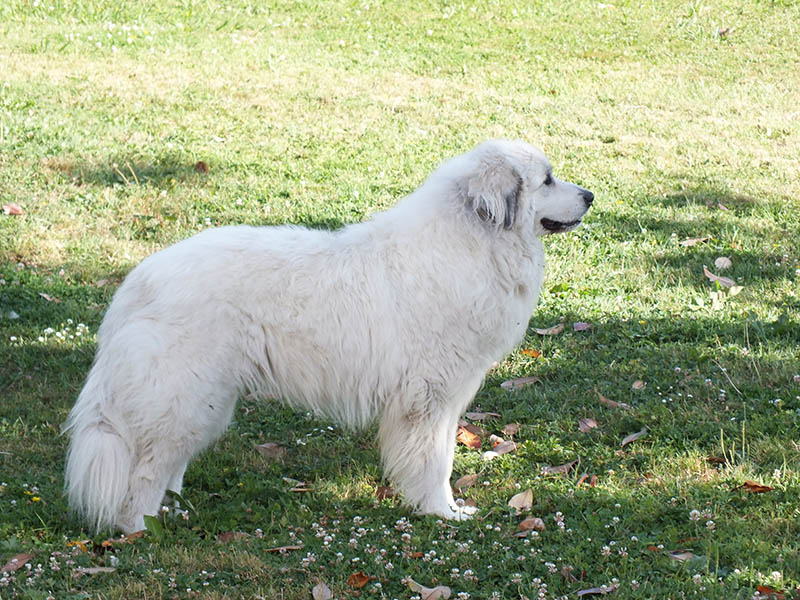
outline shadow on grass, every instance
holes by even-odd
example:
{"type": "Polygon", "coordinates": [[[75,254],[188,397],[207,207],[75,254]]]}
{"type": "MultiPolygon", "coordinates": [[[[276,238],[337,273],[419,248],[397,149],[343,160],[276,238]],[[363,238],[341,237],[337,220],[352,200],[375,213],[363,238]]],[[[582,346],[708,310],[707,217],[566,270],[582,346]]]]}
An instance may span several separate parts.
{"type": "Polygon", "coordinates": [[[203,181],[203,178],[211,174],[211,166],[204,162],[177,154],[148,158],[120,155],[94,161],[71,165],[67,172],[80,184],[90,184],[106,187],[118,185],[151,185],[155,187],[203,181]]]}

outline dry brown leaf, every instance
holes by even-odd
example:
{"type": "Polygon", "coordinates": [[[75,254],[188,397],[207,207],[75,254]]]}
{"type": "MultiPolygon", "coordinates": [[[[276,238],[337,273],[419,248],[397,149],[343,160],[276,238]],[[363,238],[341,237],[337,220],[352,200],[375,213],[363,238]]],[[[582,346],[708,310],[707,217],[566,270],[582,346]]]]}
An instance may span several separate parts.
{"type": "Polygon", "coordinates": [[[305,547],[302,545],[289,545],[285,546],[270,548],[261,551],[271,553],[284,553],[290,551],[301,550],[305,547]]]}
{"type": "Polygon", "coordinates": [[[510,424],[506,424],[501,430],[504,435],[512,436],[518,433],[520,425],[516,423],[512,423],[510,424]]]}
{"type": "Polygon", "coordinates": [[[298,484],[289,489],[289,492],[296,493],[303,493],[315,491],[313,487],[304,482],[299,482],[298,484]]]}
{"type": "Polygon", "coordinates": [[[600,393],[596,392],[598,394],[600,402],[606,406],[613,408],[617,408],[629,410],[633,407],[625,403],[615,401],[608,398],[604,396],[600,393]]]}
{"type": "Polygon", "coordinates": [[[454,483],[454,487],[458,490],[466,489],[472,486],[476,483],[478,478],[478,474],[470,474],[461,477],[454,483]]]}
{"type": "Polygon", "coordinates": [[[438,586],[434,588],[428,588],[418,583],[411,578],[407,578],[406,583],[412,591],[419,594],[422,600],[448,600],[452,593],[449,587],[445,586],[438,586]]]}
{"type": "Polygon", "coordinates": [[[541,352],[537,350],[533,349],[524,349],[520,351],[523,355],[534,358],[537,358],[541,356],[541,352]]]}
{"type": "Polygon", "coordinates": [[[28,554],[24,553],[22,554],[18,554],[14,556],[0,569],[0,573],[14,572],[19,569],[23,567],[30,559],[34,558],[34,554],[28,554]]]}
{"type": "Polygon", "coordinates": [[[632,385],[632,389],[638,391],[638,390],[642,390],[646,385],[642,380],[636,380],[632,385]]]}
{"type": "Polygon", "coordinates": [[[91,575],[105,573],[112,573],[116,571],[116,568],[112,567],[77,567],[72,570],[73,577],[79,577],[83,575],[91,575]]]}
{"type": "Polygon", "coordinates": [[[573,582],[577,582],[580,580],[572,574],[574,567],[566,565],[561,569],[560,573],[563,577],[569,581],[573,582]]]}
{"type": "Polygon", "coordinates": [[[218,540],[223,543],[227,543],[233,541],[241,539],[245,539],[250,536],[246,532],[234,531],[230,532],[225,532],[219,535],[218,540]]]}
{"type": "Polygon", "coordinates": [[[255,449],[263,456],[272,460],[280,460],[286,455],[286,449],[274,442],[266,442],[266,443],[255,446],[255,449]]]}
{"type": "Polygon", "coordinates": [[[467,412],[465,414],[466,418],[475,421],[482,421],[488,418],[499,418],[501,414],[489,412],[467,412]]]}
{"type": "Polygon", "coordinates": [[[721,271],[729,269],[732,265],[732,260],[728,257],[721,256],[716,259],[714,263],[716,269],[721,271]]]}
{"type": "Polygon", "coordinates": [[[517,447],[516,443],[510,440],[505,440],[495,445],[493,451],[498,455],[500,455],[516,451],[517,447]]]}
{"type": "Polygon", "coordinates": [[[205,161],[200,160],[195,163],[194,168],[196,172],[204,174],[208,172],[210,168],[207,163],[203,162],[205,161]]]}
{"type": "Polygon", "coordinates": [[[544,521],[540,518],[536,517],[529,517],[520,522],[518,526],[518,531],[528,531],[532,530],[539,531],[544,531],[546,528],[544,521]]]}
{"type": "Polygon", "coordinates": [[[712,273],[704,266],[703,271],[706,277],[710,279],[713,282],[717,282],[723,287],[732,287],[737,286],[736,282],[726,277],[716,275],[712,273]]]}
{"type": "Polygon", "coordinates": [[[68,541],[66,544],[67,547],[75,547],[79,548],[83,552],[88,552],[88,547],[92,544],[92,540],[89,539],[85,540],[78,540],[68,541]]]}
{"type": "Polygon", "coordinates": [[[481,438],[485,437],[489,433],[486,429],[478,425],[472,424],[465,420],[459,420],[458,425],[471,433],[480,437],[481,438]]]}
{"type": "Polygon", "coordinates": [[[100,279],[94,283],[95,286],[99,288],[104,286],[108,284],[110,280],[106,279],[100,279]]]}
{"type": "Polygon", "coordinates": [[[22,207],[17,204],[13,203],[8,203],[3,205],[3,211],[6,215],[13,216],[19,216],[23,215],[23,211],[22,207]]]}
{"type": "Polygon", "coordinates": [[[591,324],[586,322],[577,322],[573,324],[573,327],[574,331],[579,332],[586,331],[590,329],[591,328],[591,324]]]}
{"type": "Polygon", "coordinates": [[[459,427],[457,435],[457,441],[468,447],[475,449],[479,449],[481,446],[481,440],[479,436],[471,432],[467,429],[463,427],[459,427]]]}
{"type": "Polygon", "coordinates": [[[699,237],[697,238],[691,238],[681,241],[679,245],[686,247],[693,246],[707,241],[710,239],[707,237],[699,237]]]}
{"type": "Polygon", "coordinates": [[[363,587],[370,581],[376,579],[375,577],[367,576],[363,571],[359,571],[350,575],[347,580],[348,585],[356,589],[359,589],[363,587]]]}
{"type": "Polygon", "coordinates": [[[623,448],[632,442],[638,439],[647,434],[647,429],[643,428],[641,431],[631,434],[625,437],[621,443],[621,447],[623,448]]]}
{"type": "Polygon", "coordinates": [[[555,466],[547,466],[542,468],[542,475],[559,474],[565,474],[569,472],[572,468],[580,464],[580,457],[570,462],[561,465],[555,466]]]}
{"type": "Polygon", "coordinates": [[[381,486],[376,489],[376,497],[381,500],[393,498],[397,496],[397,490],[390,486],[381,486]]]}
{"type": "Polygon", "coordinates": [[[577,592],[577,597],[580,597],[588,595],[603,595],[608,594],[614,592],[618,589],[619,585],[618,584],[614,584],[610,586],[598,587],[582,590],[577,592]]]}
{"type": "Polygon", "coordinates": [[[776,590],[767,586],[757,585],[757,593],[763,596],[766,596],[768,600],[785,600],[785,590],[781,591],[776,590]]]}
{"type": "Polygon", "coordinates": [[[45,293],[39,293],[39,296],[43,298],[49,302],[60,303],[61,301],[57,298],[45,293]]]}
{"type": "Polygon", "coordinates": [[[533,501],[533,496],[532,489],[530,488],[513,496],[508,503],[509,506],[516,509],[516,514],[519,514],[530,509],[533,501]]]}
{"type": "Polygon", "coordinates": [[[689,560],[695,557],[694,553],[688,550],[678,550],[674,551],[670,551],[668,556],[672,559],[677,561],[682,562],[689,560]]]}
{"type": "Polygon", "coordinates": [[[769,486],[763,485],[751,480],[747,480],[741,485],[733,489],[733,491],[744,489],[744,491],[751,493],[764,493],[773,490],[773,488],[769,486]]]}
{"type": "Polygon", "coordinates": [[[536,328],[535,332],[540,335],[557,335],[563,332],[564,328],[564,324],[560,323],[556,325],[549,328],[542,329],[536,328]]]}
{"type": "Polygon", "coordinates": [[[501,387],[509,391],[513,391],[532,384],[540,382],[540,378],[533,376],[529,376],[525,377],[509,380],[505,381],[501,383],[501,387]]]}
{"type": "Polygon", "coordinates": [[[104,540],[101,544],[102,547],[107,548],[117,545],[129,543],[136,539],[143,538],[145,531],[141,530],[119,538],[111,538],[104,540]]]}
{"type": "Polygon", "coordinates": [[[323,581],[319,581],[312,590],[312,596],[313,600],[331,600],[333,597],[332,591],[330,589],[323,581]]]}
{"type": "Polygon", "coordinates": [[[599,427],[595,419],[589,418],[581,418],[579,421],[579,430],[585,434],[593,429],[599,427]]]}

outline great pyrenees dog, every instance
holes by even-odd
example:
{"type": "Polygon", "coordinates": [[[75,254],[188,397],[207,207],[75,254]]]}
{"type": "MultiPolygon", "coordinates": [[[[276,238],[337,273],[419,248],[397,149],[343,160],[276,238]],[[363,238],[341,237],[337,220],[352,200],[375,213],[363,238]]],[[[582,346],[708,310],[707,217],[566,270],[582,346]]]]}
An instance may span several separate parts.
{"type": "Polygon", "coordinates": [[[294,226],[265,227],[233,226],[207,230],[149,256],[130,273],[115,294],[98,332],[98,348],[93,366],[64,427],[72,434],[65,473],[69,504],[96,530],[112,528],[128,532],[144,529],[144,515],[158,513],[167,489],[180,492],[188,461],[222,435],[230,423],[238,397],[247,392],[275,398],[356,429],[376,421],[384,471],[402,493],[405,502],[420,513],[460,520],[472,511],[455,503],[450,482],[458,419],[471,402],[491,365],[505,357],[524,337],[545,274],[542,236],[575,228],[592,203],[593,193],[555,177],[542,152],[522,141],[488,141],[440,166],[417,190],[369,220],[332,232],[294,226]]]}

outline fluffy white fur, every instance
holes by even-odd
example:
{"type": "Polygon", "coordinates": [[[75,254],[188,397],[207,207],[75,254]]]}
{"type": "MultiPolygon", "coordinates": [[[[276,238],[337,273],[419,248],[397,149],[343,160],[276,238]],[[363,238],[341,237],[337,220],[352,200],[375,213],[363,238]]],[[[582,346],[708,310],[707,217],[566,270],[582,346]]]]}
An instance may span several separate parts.
{"type": "Polygon", "coordinates": [[[118,289],[99,330],[96,360],[64,428],[72,433],[65,476],[70,505],[95,529],[111,527],[130,532],[144,528],[143,515],[157,513],[167,489],[180,491],[187,462],[225,432],[238,397],[247,391],[275,397],[357,429],[377,420],[384,470],[402,492],[406,502],[421,512],[457,519],[466,515],[456,504],[449,484],[458,418],[471,402],[488,369],[522,341],[543,280],[544,258],[540,235],[575,227],[592,202],[592,193],[552,177],[549,163],[538,150],[521,141],[490,141],[442,165],[419,189],[371,220],[335,231],[316,231],[294,226],[268,227],[237,226],[208,230],[154,254],[137,266],[118,289]]]}

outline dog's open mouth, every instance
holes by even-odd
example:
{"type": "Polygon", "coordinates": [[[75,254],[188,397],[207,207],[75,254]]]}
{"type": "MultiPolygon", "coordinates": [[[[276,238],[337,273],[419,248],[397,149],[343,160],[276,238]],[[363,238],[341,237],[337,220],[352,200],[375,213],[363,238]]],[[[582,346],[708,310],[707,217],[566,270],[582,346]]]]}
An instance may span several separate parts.
{"type": "Polygon", "coordinates": [[[540,222],[545,229],[552,232],[561,232],[575,227],[581,223],[581,218],[568,222],[558,221],[547,218],[542,218],[540,222]]]}

